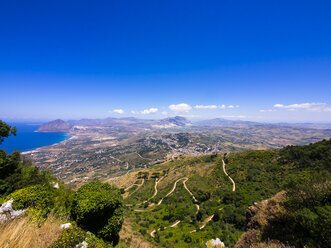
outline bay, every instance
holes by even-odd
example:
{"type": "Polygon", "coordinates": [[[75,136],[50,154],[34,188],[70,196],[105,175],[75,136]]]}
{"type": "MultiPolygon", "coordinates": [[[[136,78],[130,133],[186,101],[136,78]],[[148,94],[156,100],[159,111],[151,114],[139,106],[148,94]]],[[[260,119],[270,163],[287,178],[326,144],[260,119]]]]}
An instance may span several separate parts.
{"type": "Polygon", "coordinates": [[[51,145],[65,140],[71,137],[65,132],[54,132],[44,133],[34,132],[39,128],[40,124],[20,123],[7,123],[12,126],[16,126],[18,131],[16,136],[11,135],[10,137],[4,139],[4,141],[0,145],[0,149],[4,149],[7,153],[11,153],[16,150],[21,152],[28,151],[44,146],[51,145]]]}

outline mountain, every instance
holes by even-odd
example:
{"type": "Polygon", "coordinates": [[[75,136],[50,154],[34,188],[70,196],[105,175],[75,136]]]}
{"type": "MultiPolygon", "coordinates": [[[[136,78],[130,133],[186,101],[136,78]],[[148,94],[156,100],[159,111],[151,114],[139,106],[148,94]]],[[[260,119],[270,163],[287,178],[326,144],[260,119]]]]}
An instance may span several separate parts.
{"type": "Polygon", "coordinates": [[[166,128],[183,127],[188,125],[191,123],[186,118],[178,116],[174,117],[171,117],[159,120],[145,119],[140,119],[132,117],[116,118],[111,117],[103,119],[88,119],[74,120],[70,120],[66,122],[62,120],[58,119],[47,123],[42,124],[38,131],[41,132],[50,132],[69,131],[71,127],[78,126],[85,126],[92,127],[90,126],[107,127],[120,127],[124,128],[133,127],[145,129],[160,128],[166,128]]]}
{"type": "Polygon", "coordinates": [[[160,127],[166,127],[164,128],[170,127],[168,128],[177,127],[183,127],[189,125],[191,125],[191,122],[185,118],[180,116],[174,116],[176,117],[171,117],[157,121],[156,122],[154,125],[154,127],[157,127],[157,124],[160,127]]]}
{"type": "Polygon", "coordinates": [[[70,130],[71,126],[70,124],[60,119],[59,119],[46,123],[42,124],[37,131],[40,132],[67,132],[70,130]]]}
{"type": "Polygon", "coordinates": [[[247,126],[251,125],[262,124],[260,123],[247,121],[235,120],[230,120],[222,118],[213,118],[215,119],[204,120],[194,123],[198,125],[211,126],[247,126]]]}

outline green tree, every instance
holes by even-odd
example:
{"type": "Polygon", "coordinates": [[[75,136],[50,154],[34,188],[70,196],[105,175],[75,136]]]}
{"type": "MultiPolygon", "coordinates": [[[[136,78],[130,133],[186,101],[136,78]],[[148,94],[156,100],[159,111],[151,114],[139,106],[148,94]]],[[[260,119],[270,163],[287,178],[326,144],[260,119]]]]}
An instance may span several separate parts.
{"type": "MultiPolygon", "coordinates": [[[[32,166],[30,161],[22,160],[19,152],[15,151],[11,154],[7,155],[4,150],[0,150],[0,195],[5,196],[19,189],[33,185],[41,184],[45,185],[49,184],[50,180],[54,180],[49,172],[41,171],[37,168],[32,166]]],[[[9,135],[16,135],[16,128],[12,127],[5,123],[0,120],[0,143],[2,143],[5,137],[9,137],[9,135]]]]}
{"type": "Polygon", "coordinates": [[[96,182],[91,182],[79,188],[74,197],[72,208],[72,216],[74,220],[76,220],[79,226],[90,231],[99,237],[114,244],[118,243],[119,238],[118,234],[121,228],[123,221],[123,200],[119,189],[106,183],[96,182]]]}
{"type": "Polygon", "coordinates": [[[16,127],[12,127],[4,122],[0,120],[0,145],[4,140],[4,138],[6,138],[10,136],[11,135],[17,136],[16,135],[17,130],[16,127]]]}

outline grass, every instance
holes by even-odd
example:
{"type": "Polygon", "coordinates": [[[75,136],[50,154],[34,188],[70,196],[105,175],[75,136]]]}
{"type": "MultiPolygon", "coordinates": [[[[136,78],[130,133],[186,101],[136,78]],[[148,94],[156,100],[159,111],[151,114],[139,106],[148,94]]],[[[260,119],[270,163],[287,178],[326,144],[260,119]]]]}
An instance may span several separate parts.
{"type": "Polygon", "coordinates": [[[15,220],[8,222],[4,224],[0,224],[0,247],[3,248],[42,248],[47,247],[55,241],[59,236],[61,232],[61,228],[60,227],[61,221],[57,219],[50,215],[45,222],[39,227],[29,221],[31,217],[27,215],[15,219],[15,220]]]}

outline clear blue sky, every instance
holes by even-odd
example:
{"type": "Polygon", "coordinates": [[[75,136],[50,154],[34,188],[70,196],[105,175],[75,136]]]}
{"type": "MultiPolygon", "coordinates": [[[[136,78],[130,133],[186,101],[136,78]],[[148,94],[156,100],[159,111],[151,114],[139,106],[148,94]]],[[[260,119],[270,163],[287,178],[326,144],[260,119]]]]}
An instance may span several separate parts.
{"type": "Polygon", "coordinates": [[[284,121],[299,122],[304,121],[331,122],[331,0],[291,1],[221,1],[170,1],[116,1],[54,0],[47,1],[21,0],[17,1],[1,1],[0,14],[0,119],[11,120],[47,120],[57,118],[70,119],[133,116],[141,118],[160,118],[177,114],[197,119],[220,117],[265,121],[284,121]]]}

